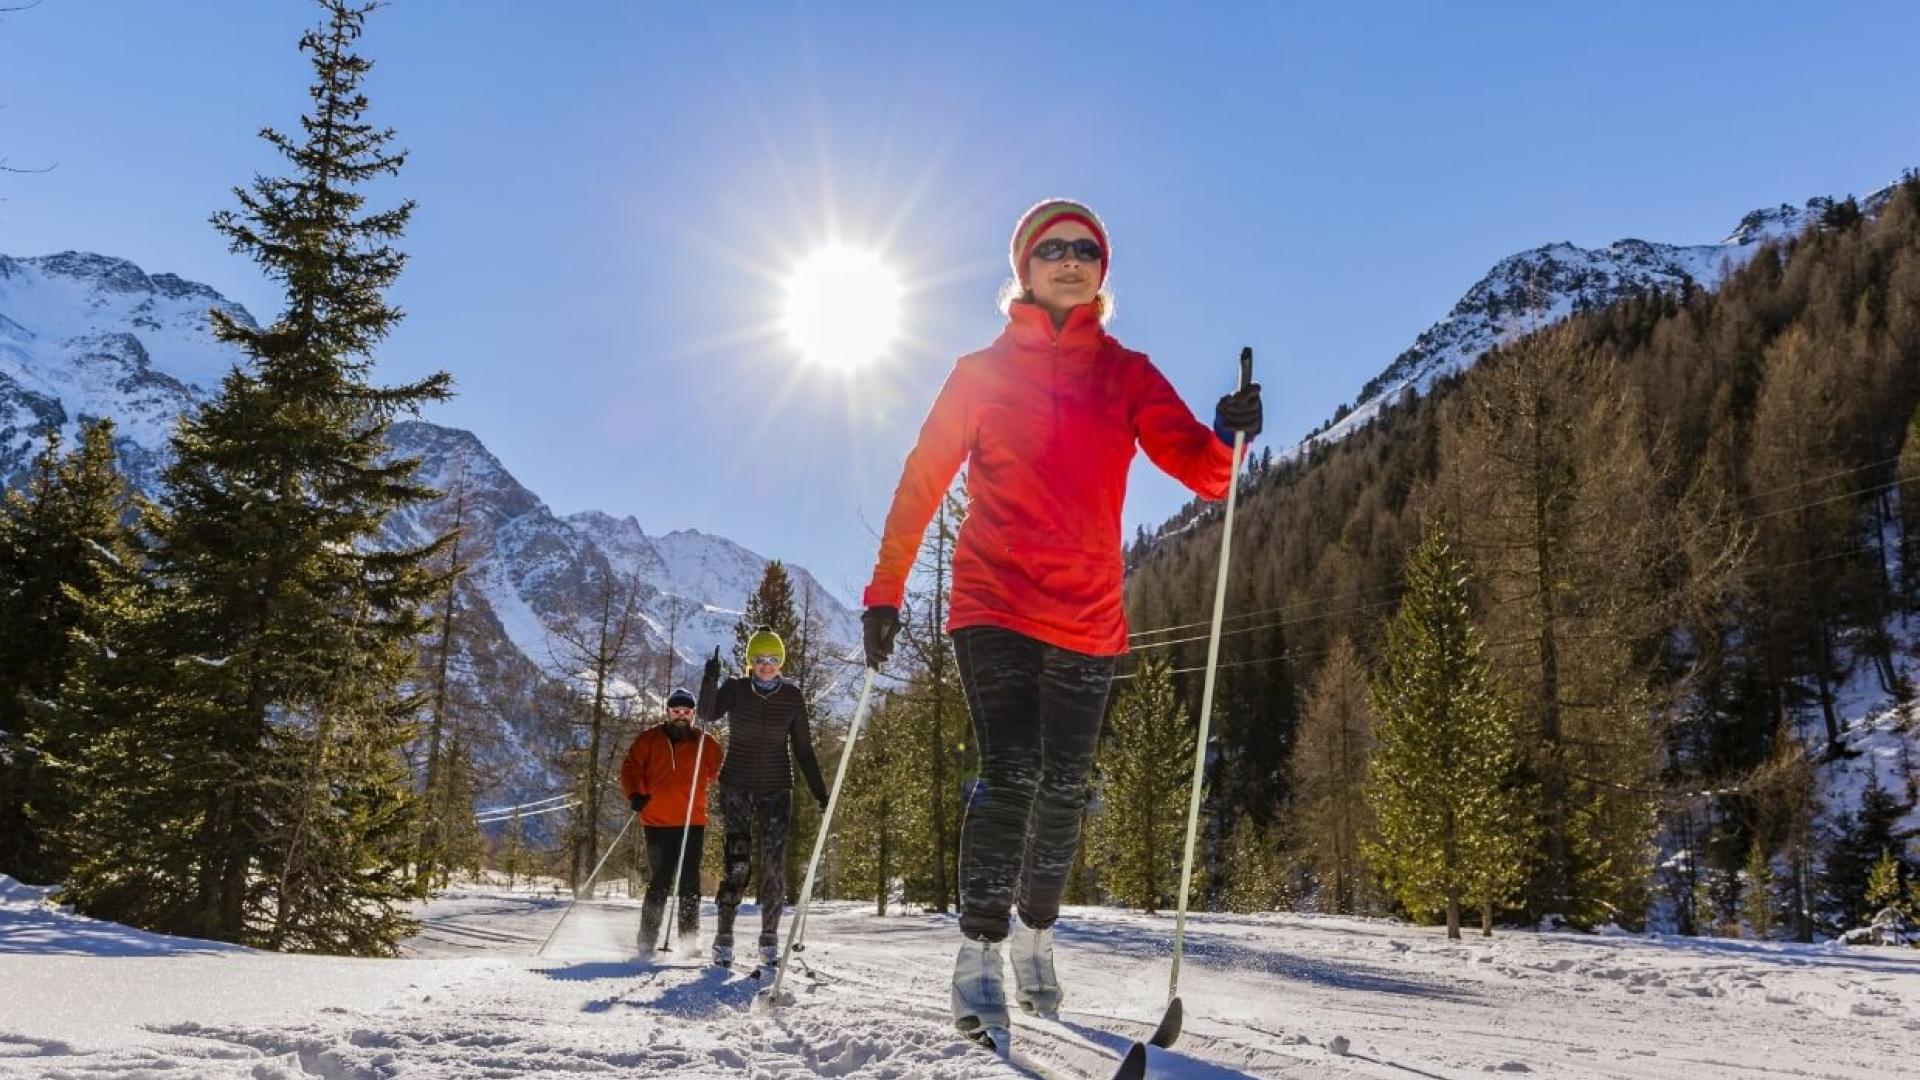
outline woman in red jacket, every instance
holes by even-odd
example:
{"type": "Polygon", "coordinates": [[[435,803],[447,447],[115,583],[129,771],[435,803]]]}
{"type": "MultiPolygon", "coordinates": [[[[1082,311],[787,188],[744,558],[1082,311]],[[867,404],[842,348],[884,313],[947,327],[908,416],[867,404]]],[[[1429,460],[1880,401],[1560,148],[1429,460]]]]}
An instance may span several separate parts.
{"type": "Polygon", "coordinates": [[[1019,1004],[1031,1013],[1052,1013],[1062,1000],[1052,961],[1052,928],[1079,837],[1093,760],[1116,658],[1126,650],[1127,632],[1122,599],[1121,523],[1127,473],[1136,448],[1203,498],[1223,499],[1232,475],[1233,431],[1259,432],[1262,412],[1257,384],[1220,399],[1212,428],[1200,423],[1145,355],[1126,349],[1103,330],[1111,306],[1104,288],[1112,257],[1106,230],[1092,210],[1073,202],[1053,199],[1029,209],[1012,233],[1006,327],[990,346],[958,360],[924,422],[894,495],[873,576],[863,598],[867,663],[876,668],[890,656],[907,575],[931,515],[963,462],[969,507],[954,551],[949,626],[981,760],[984,797],[969,811],[961,840],[961,931],[950,1002],[958,1029],[1004,1053],[1008,1046],[1002,948],[1009,935],[1019,1004]]]}

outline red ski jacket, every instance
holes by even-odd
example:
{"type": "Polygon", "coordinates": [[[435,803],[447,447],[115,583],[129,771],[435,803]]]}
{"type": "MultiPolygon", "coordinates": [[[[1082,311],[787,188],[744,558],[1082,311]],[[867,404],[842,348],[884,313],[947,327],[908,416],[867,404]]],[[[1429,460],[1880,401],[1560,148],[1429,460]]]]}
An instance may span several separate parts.
{"type": "Polygon", "coordinates": [[[980,625],[1002,627],[1081,654],[1114,655],[1127,651],[1121,545],[1122,511],[1129,468],[1138,445],[1156,465],[1206,499],[1224,499],[1231,476],[1232,452],[1206,424],[1200,423],[1145,355],[1126,349],[1102,330],[1093,305],[1077,307],[1058,331],[1043,308],[1016,301],[1005,330],[988,348],[959,359],[937,397],[906,461],[886,522],[877,561],[863,604],[899,606],[916,552],[935,509],[963,461],[967,466],[968,510],[954,550],[948,631],[980,625]]]}
{"type": "Polygon", "coordinates": [[[628,798],[643,793],[651,796],[640,813],[641,825],[658,827],[703,826],[707,825],[707,790],[720,770],[725,754],[718,741],[703,732],[696,732],[704,744],[692,738],[676,745],[668,736],[665,723],[643,730],[633,741],[620,769],[621,788],[628,798]],[[698,789],[693,800],[692,821],[687,820],[689,792],[697,781],[698,789]],[[694,772],[696,751],[700,759],[698,778],[694,772]]]}

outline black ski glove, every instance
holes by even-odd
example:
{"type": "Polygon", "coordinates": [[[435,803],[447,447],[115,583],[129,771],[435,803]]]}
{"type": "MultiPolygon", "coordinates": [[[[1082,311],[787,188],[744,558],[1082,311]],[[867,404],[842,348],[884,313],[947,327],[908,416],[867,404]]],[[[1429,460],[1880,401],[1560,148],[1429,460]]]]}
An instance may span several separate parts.
{"type": "Polygon", "coordinates": [[[866,609],[862,617],[866,666],[877,671],[891,656],[900,627],[899,610],[893,606],[878,605],[866,609]]]}
{"type": "Polygon", "coordinates": [[[703,669],[703,685],[718,685],[721,675],[722,666],[719,654],[719,649],[717,645],[712,656],[705,663],[703,669]]]}
{"type": "Polygon", "coordinates": [[[644,807],[650,800],[650,794],[646,793],[637,793],[630,796],[629,801],[632,812],[636,814],[640,813],[644,807]]]}
{"type": "Polygon", "coordinates": [[[1262,431],[1263,413],[1259,384],[1251,383],[1235,392],[1223,396],[1217,404],[1213,428],[1222,441],[1231,445],[1235,431],[1243,432],[1249,441],[1262,431]]]}

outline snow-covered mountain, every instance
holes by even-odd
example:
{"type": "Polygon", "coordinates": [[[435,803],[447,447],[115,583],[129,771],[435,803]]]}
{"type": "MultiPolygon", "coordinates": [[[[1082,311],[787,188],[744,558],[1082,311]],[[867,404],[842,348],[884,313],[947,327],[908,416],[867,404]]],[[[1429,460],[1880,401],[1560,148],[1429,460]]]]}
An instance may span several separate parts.
{"type": "MultiPolygon", "coordinates": [[[[1566,242],[1550,244],[1503,258],[1459,300],[1447,316],[1420,334],[1409,348],[1361,388],[1352,411],[1343,411],[1301,443],[1296,453],[1318,442],[1334,441],[1363,426],[1408,389],[1423,394],[1437,380],[1478,360],[1488,349],[1579,312],[1601,308],[1632,296],[1678,291],[1686,286],[1712,290],[1760,251],[1765,243],[1795,236],[1835,206],[1832,198],[1814,197],[1798,208],[1787,204],[1748,212],[1722,243],[1680,246],[1626,238],[1601,249],[1585,249],[1566,242]]],[[[1892,184],[1859,201],[1863,212],[1874,215],[1893,194],[1892,184]]]]}
{"type": "MultiPolygon", "coordinates": [[[[724,538],[693,531],[648,535],[635,518],[593,512],[560,517],[513,476],[474,433],[424,422],[406,422],[391,433],[395,451],[422,459],[422,479],[447,494],[389,522],[396,541],[418,542],[448,529],[458,511],[463,529],[461,560],[471,568],[460,597],[465,626],[457,669],[497,680],[514,670],[525,680],[566,673],[568,658],[553,632],[587,609],[606,581],[637,582],[643,642],[651,653],[679,655],[678,679],[717,645],[730,652],[734,621],[765,569],[766,558],[724,538]]],[[[73,445],[82,422],[107,415],[116,420],[120,460],[137,487],[153,491],[175,418],[207,398],[241,355],[211,337],[207,310],[217,307],[248,323],[248,313],[210,288],[167,274],[149,274],[128,261],[94,254],[67,253],[36,258],[0,257],[0,486],[14,483],[52,432],[73,445]]],[[[831,648],[848,653],[859,639],[857,616],[803,569],[794,566],[796,592],[811,602],[831,648]]],[[[521,709],[495,707],[506,756],[532,757],[538,751],[521,709]]],[[[524,761],[501,762],[531,780],[524,761]]]]}

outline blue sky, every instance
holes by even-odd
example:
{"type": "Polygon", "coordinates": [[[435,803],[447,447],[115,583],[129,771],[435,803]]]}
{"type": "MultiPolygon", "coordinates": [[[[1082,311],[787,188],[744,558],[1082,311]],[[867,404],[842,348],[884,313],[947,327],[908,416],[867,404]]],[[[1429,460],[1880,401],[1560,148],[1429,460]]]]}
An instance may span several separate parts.
{"type": "MultiPolygon", "coordinates": [[[[1112,229],[1120,340],[1151,354],[1204,419],[1230,383],[1239,346],[1255,346],[1268,402],[1267,443],[1289,443],[1330,415],[1502,256],[1549,241],[1719,241],[1749,208],[1877,187],[1920,161],[1920,86],[1911,78],[1920,4],[1856,4],[1835,15],[1789,4],[1299,4],[1141,5],[668,4],[398,0],[369,20],[373,118],[396,127],[413,160],[392,191],[420,201],[396,298],[411,314],[381,355],[381,375],[395,382],[437,367],[454,372],[460,396],[429,418],[476,431],[518,477],[562,513],[592,508],[636,516],[650,532],[695,527],[807,565],[849,597],[864,580],[902,456],[952,359],[991,340],[1011,223],[1035,199],[1062,193],[1091,203],[1112,229]],[[903,345],[858,378],[802,367],[773,328],[786,266],[834,236],[880,249],[909,281],[903,345]]],[[[270,318],[276,295],[205,223],[257,169],[279,169],[254,132],[296,124],[309,75],[293,44],[315,11],[297,0],[48,0],[0,18],[0,158],[44,173],[0,174],[0,252],[98,251],[203,281],[270,318]]],[[[1127,527],[1161,520],[1185,496],[1145,464],[1135,470],[1127,527]]]]}

